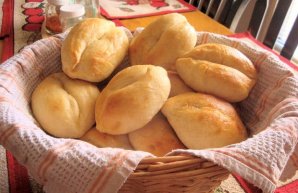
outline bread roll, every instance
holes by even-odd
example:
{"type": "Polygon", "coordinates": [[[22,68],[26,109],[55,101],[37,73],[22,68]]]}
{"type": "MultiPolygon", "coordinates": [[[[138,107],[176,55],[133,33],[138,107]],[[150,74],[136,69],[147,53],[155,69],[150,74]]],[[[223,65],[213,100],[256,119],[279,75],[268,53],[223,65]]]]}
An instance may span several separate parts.
{"type": "Polygon", "coordinates": [[[231,144],[241,142],[247,138],[247,133],[245,128],[237,113],[231,104],[213,96],[199,93],[185,93],[168,99],[162,109],[162,113],[166,116],[170,124],[173,128],[179,138],[185,146],[191,149],[201,149],[222,147],[231,144]]]}
{"type": "Polygon", "coordinates": [[[35,89],[32,95],[31,103],[34,116],[46,132],[56,137],[71,138],[79,138],[89,129],[90,129],[95,122],[95,115],[94,117],[96,99],[99,95],[99,91],[97,87],[91,83],[79,80],[72,80],[63,73],[56,73],[49,76],[40,83],[35,89]]]}
{"type": "Polygon", "coordinates": [[[96,127],[100,132],[117,135],[118,134],[126,134],[142,127],[147,124],[160,109],[169,96],[170,88],[170,82],[166,71],[161,67],[150,65],[135,65],[127,68],[115,75],[101,93],[96,102],[96,108],[95,112],[96,120],[96,127]]]}
{"type": "Polygon", "coordinates": [[[130,143],[127,135],[112,135],[106,134],[99,132],[96,128],[92,128],[83,136],[79,139],[85,141],[98,147],[104,147],[121,148],[125,149],[132,150],[133,148],[130,143]]]}
{"type": "Polygon", "coordinates": [[[99,82],[108,77],[121,62],[127,53],[128,51],[129,40],[125,32],[115,26],[114,22],[103,19],[97,18],[89,18],[84,20],[72,28],[62,45],[61,53],[62,61],[62,69],[70,78],[76,78],[92,82],[99,82]]]}
{"type": "Polygon", "coordinates": [[[179,75],[185,82],[189,86],[196,91],[211,94],[224,99],[230,102],[238,102],[245,99],[256,82],[257,75],[255,67],[247,57],[239,51],[234,48],[225,45],[217,44],[213,44],[203,44],[197,47],[176,61],[176,69],[179,75]]]}
{"type": "Polygon", "coordinates": [[[163,15],[158,19],[150,24],[138,35],[133,39],[131,43],[129,48],[129,52],[130,60],[132,65],[149,64],[161,66],[168,70],[175,70],[175,62],[177,58],[183,55],[193,49],[196,43],[197,38],[195,30],[188,22],[186,18],[182,14],[173,13],[171,14],[163,15]]]}
{"type": "Polygon", "coordinates": [[[139,129],[128,134],[129,138],[130,141],[133,147],[137,150],[146,151],[151,153],[157,156],[162,156],[170,152],[175,149],[185,149],[185,147],[180,141],[177,137],[175,133],[172,129],[165,117],[160,113],[158,113],[150,122],[143,127],[139,129]]]}
{"type": "Polygon", "coordinates": [[[171,84],[171,88],[169,97],[171,97],[187,92],[193,92],[193,90],[185,84],[183,80],[181,79],[177,73],[177,72],[172,71],[168,71],[168,76],[170,80],[171,84]]]}

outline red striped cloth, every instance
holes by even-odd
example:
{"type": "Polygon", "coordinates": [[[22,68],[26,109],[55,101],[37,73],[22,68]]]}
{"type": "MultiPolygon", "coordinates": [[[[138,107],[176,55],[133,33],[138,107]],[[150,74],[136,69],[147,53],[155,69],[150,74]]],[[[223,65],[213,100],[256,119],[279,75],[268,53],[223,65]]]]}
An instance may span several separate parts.
{"type": "Polygon", "coordinates": [[[295,181],[291,183],[281,187],[276,190],[275,193],[298,193],[298,180],[295,180],[295,181]]]}
{"type": "MultiPolygon", "coordinates": [[[[247,41],[268,51],[272,53],[277,56],[277,57],[296,71],[298,72],[298,66],[282,56],[278,54],[257,40],[248,32],[243,32],[245,33],[241,33],[230,35],[230,37],[235,37],[233,38],[241,39],[247,41]]],[[[260,189],[244,180],[243,178],[238,175],[234,175],[235,178],[244,190],[248,193],[259,193],[263,192],[260,189]]],[[[277,188],[275,192],[276,193],[297,193],[298,191],[298,180],[294,180],[283,186],[277,188]]],[[[291,159],[295,159],[296,155],[297,154],[293,154],[291,158],[291,159]]],[[[294,163],[298,163],[297,161],[293,161],[294,163]]],[[[296,176],[295,178],[292,179],[296,179],[296,176]]],[[[295,167],[298,168],[298,166],[295,167]]]]}
{"type": "Polygon", "coordinates": [[[7,156],[7,160],[9,185],[9,193],[32,193],[28,175],[27,170],[24,166],[20,165],[10,152],[7,151],[6,156],[7,156]]]}
{"type": "MultiPolygon", "coordinates": [[[[29,178],[27,170],[24,166],[20,165],[14,157],[9,151],[6,151],[7,168],[2,169],[6,169],[8,181],[8,187],[3,187],[3,191],[8,188],[10,193],[32,193],[29,181],[29,178]]],[[[14,12],[14,0],[4,0],[2,6],[2,26],[0,36],[3,41],[3,48],[1,59],[1,63],[14,55],[14,30],[13,26],[14,12]]],[[[6,192],[1,192],[4,193],[6,192]]]]}
{"type": "Polygon", "coordinates": [[[2,5],[3,16],[2,17],[2,27],[0,36],[3,41],[3,44],[2,61],[4,61],[6,60],[14,54],[14,30],[13,26],[14,10],[14,1],[12,0],[4,0],[3,4],[2,5]]]}

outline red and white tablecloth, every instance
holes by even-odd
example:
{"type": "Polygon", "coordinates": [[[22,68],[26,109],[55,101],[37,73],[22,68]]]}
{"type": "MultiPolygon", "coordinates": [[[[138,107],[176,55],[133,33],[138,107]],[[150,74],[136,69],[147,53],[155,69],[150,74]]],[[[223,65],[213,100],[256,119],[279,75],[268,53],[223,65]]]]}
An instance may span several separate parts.
{"type": "Polygon", "coordinates": [[[124,19],[140,17],[150,16],[163,14],[175,12],[183,12],[192,11],[196,9],[195,7],[182,0],[103,0],[98,0],[101,10],[101,14],[110,19],[124,19]]]}

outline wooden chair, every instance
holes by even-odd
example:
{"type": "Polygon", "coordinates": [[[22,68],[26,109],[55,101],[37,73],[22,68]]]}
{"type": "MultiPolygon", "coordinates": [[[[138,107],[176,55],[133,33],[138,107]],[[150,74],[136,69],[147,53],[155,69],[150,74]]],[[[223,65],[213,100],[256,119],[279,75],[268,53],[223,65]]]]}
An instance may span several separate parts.
{"type": "MultiPolygon", "coordinates": [[[[296,8],[298,5],[296,0],[280,0],[278,2],[271,21],[269,22],[267,30],[263,29],[265,32],[264,38],[262,42],[267,46],[276,50],[283,56],[291,60],[293,56],[298,44],[298,17],[296,13],[296,16],[296,17],[292,27],[288,35],[285,39],[286,39],[286,41],[280,43],[283,44],[284,42],[284,45],[280,45],[278,37],[281,30],[283,24],[284,24],[286,16],[291,7],[292,6],[296,3],[296,8]]],[[[296,11],[294,7],[291,8],[293,12],[297,13],[297,10],[296,11]]],[[[298,57],[294,59],[298,61],[298,57]]]]}
{"type": "Polygon", "coordinates": [[[296,16],[293,27],[292,27],[288,36],[285,42],[280,43],[281,48],[276,47],[277,40],[286,16],[292,4],[298,2],[295,0],[266,0],[266,4],[265,9],[263,14],[257,13],[253,11],[257,10],[251,7],[256,6],[256,0],[243,0],[242,3],[243,7],[239,7],[231,25],[230,29],[235,32],[241,32],[249,30],[250,28],[252,16],[251,14],[256,14],[261,16],[261,20],[260,24],[256,28],[255,38],[270,48],[271,48],[278,52],[286,58],[291,60],[295,51],[297,47],[298,41],[298,34],[297,36],[298,28],[298,23],[297,14],[296,16]],[[250,15],[245,15],[245,10],[248,13],[246,13],[250,15]],[[249,3],[250,5],[245,6],[249,3]]]}
{"type": "MultiPolygon", "coordinates": [[[[265,3],[266,3],[265,8],[263,14],[258,12],[257,6],[258,0],[239,0],[237,1],[241,1],[240,5],[237,9],[229,26],[230,30],[237,33],[248,31],[252,28],[252,21],[253,15],[257,14],[261,19],[260,23],[256,28],[255,26],[256,32],[252,34],[254,35],[256,39],[268,46],[268,47],[273,48],[286,15],[291,3],[297,0],[266,0],[265,3]]],[[[222,16],[224,9],[230,9],[227,11],[232,11],[231,6],[227,6],[229,0],[197,0],[199,1],[190,0],[189,3],[197,6],[199,10],[203,11],[206,14],[218,21],[219,21],[222,16]],[[212,9],[216,3],[219,4],[217,8],[215,6],[215,13],[210,14],[212,9]]],[[[285,43],[283,48],[280,50],[280,54],[286,58],[291,59],[294,53],[297,46],[298,41],[297,32],[298,30],[297,17],[294,25],[285,43]]],[[[234,4],[236,0],[233,0],[234,4]]]]}
{"type": "MultiPolygon", "coordinates": [[[[205,7],[205,10],[207,11],[204,11],[206,15],[209,15],[210,17],[211,10],[215,5],[215,1],[213,0],[197,0],[199,1],[194,0],[190,0],[189,3],[193,5],[196,5],[199,10],[202,11],[203,11],[205,7]]],[[[222,13],[228,1],[229,0],[220,0],[220,2],[217,8],[216,9],[213,19],[218,20],[222,15],[222,13]]]]}

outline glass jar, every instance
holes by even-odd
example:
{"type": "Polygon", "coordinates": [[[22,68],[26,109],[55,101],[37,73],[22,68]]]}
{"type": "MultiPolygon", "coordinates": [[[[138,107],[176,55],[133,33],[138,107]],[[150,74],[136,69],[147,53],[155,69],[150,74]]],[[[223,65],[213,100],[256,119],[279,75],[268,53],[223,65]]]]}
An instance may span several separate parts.
{"type": "Polygon", "coordinates": [[[100,13],[98,0],[75,0],[76,4],[80,4],[84,6],[85,8],[85,17],[89,18],[98,17],[99,17],[100,13]]]}
{"type": "Polygon", "coordinates": [[[85,11],[85,9],[83,5],[77,4],[68,4],[70,5],[65,5],[60,8],[60,19],[62,26],[62,30],[63,32],[67,30],[68,28],[72,27],[84,19],[85,11]]]}
{"type": "Polygon", "coordinates": [[[46,32],[49,34],[55,34],[60,33],[62,32],[62,28],[60,20],[60,7],[64,5],[68,4],[68,0],[48,0],[45,11],[45,23],[46,32]]]}

